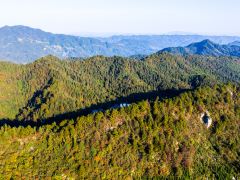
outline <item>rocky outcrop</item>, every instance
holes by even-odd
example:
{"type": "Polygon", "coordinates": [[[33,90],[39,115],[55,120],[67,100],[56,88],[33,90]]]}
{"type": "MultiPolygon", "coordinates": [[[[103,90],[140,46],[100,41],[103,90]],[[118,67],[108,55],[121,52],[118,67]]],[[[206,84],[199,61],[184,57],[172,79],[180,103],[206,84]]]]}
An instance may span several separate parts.
{"type": "Polygon", "coordinates": [[[232,98],[234,94],[233,93],[230,89],[227,89],[227,90],[231,96],[232,98]]]}
{"type": "Polygon", "coordinates": [[[208,129],[210,127],[212,123],[212,118],[211,120],[210,114],[207,110],[206,112],[203,112],[200,117],[201,122],[205,124],[205,125],[208,129]]]}

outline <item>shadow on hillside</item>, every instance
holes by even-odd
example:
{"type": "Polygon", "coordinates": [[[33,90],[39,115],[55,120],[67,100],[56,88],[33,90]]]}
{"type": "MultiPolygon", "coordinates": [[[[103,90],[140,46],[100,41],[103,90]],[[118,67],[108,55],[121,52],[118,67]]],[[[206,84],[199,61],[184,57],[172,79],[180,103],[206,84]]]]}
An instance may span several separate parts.
{"type": "Polygon", "coordinates": [[[179,90],[172,89],[170,90],[154,91],[143,93],[135,93],[125,97],[121,97],[116,99],[117,100],[96,104],[84,109],[80,109],[76,111],[60,114],[50,118],[48,118],[44,120],[35,122],[33,121],[24,121],[5,119],[1,119],[0,122],[0,127],[7,125],[13,127],[25,127],[29,126],[38,128],[44,125],[46,125],[54,123],[54,122],[58,124],[59,123],[64,120],[69,119],[75,119],[80,116],[85,116],[93,113],[93,111],[101,111],[103,112],[114,107],[117,105],[124,103],[129,104],[138,102],[144,100],[155,100],[158,96],[160,100],[162,100],[168,98],[176,97],[182,93],[192,90],[187,89],[183,89],[179,90]]]}

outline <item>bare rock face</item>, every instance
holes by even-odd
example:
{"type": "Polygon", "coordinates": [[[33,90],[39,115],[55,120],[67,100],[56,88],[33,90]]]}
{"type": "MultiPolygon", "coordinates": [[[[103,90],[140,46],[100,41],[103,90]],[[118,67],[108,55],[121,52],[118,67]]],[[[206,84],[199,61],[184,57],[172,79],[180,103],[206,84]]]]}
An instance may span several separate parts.
{"type": "Polygon", "coordinates": [[[229,89],[227,89],[227,90],[233,99],[233,95],[234,95],[232,91],[229,89]]]}
{"type": "Polygon", "coordinates": [[[207,128],[209,128],[211,126],[212,122],[212,120],[208,111],[207,111],[203,113],[202,112],[200,119],[202,123],[204,123],[207,128]]]}

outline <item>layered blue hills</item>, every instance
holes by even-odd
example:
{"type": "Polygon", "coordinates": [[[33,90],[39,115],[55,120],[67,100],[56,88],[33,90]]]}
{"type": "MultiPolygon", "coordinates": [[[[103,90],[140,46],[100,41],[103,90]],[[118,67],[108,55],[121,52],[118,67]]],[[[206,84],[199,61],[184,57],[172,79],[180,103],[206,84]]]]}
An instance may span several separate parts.
{"type": "Polygon", "coordinates": [[[228,36],[211,36],[189,35],[145,35],[123,36],[114,36],[105,38],[97,37],[83,37],[59,34],[55,34],[24,26],[5,26],[0,29],[0,60],[6,60],[18,63],[28,63],[43,56],[51,54],[60,58],[79,57],[86,57],[98,55],[111,56],[118,56],[131,57],[141,56],[143,57],[150,54],[158,52],[160,50],[168,47],[185,46],[192,43],[201,41],[205,39],[209,39],[215,43],[226,44],[240,41],[240,37],[228,36]]]}
{"type": "Polygon", "coordinates": [[[190,45],[183,47],[172,47],[166,48],[158,52],[159,53],[167,52],[168,53],[179,55],[197,55],[216,56],[233,56],[240,57],[240,47],[236,42],[225,45],[223,45],[217,44],[207,39],[200,42],[190,44],[190,45]]]}

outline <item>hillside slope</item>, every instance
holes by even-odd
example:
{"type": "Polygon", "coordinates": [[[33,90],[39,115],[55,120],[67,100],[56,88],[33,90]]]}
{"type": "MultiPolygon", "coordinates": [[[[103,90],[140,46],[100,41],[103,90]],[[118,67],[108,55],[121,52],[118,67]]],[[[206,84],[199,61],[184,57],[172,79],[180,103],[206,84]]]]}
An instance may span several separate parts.
{"type": "Polygon", "coordinates": [[[114,101],[123,101],[121,99],[125,97],[124,101],[134,101],[135,98],[140,97],[142,93],[172,89],[181,90],[194,88],[206,84],[213,84],[219,82],[229,82],[240,83],[240,70],[238,58],[224,58],[197,56],[180,57],[167,54],[159,54],[150,56],[141,61],[128,59],[119,57],[113,57],[109,58],[100,56],[90,58],[83,61],[76,60],[74,61],[62,61],[52,56],[48,56],[26,65],[19,65],[8,63],[0,63],[0,73],[1,77],[0,84],[0,118],[7,118],[14,119],[16,115],[19,120],[36,120],[46,118],[66,112],[76,111],[102,103],[114,101]],[[133,94],[135,96],[127,97],[133,94]]]}
{"type": "Polygon", "coordinates": [[[177,97],[163,100],[145,101],[135,103],[128,107],[72,118],[67,119],[59,124],[44,125],[36,127],[11,127],[6,125],[1,127],[0,132],[0,179],[12,179],[41,177],[42,178],[104,179],[166,178],[197,179],[238,179],[240,175],[239,163],[239,148],[240,90],[236,85],[216,85],[212,87],[203,87],[191,92],[187,92],[177,97]],[[212,122],[209,128],[203,123],[202,114],[207,113],[212,122]]]}

